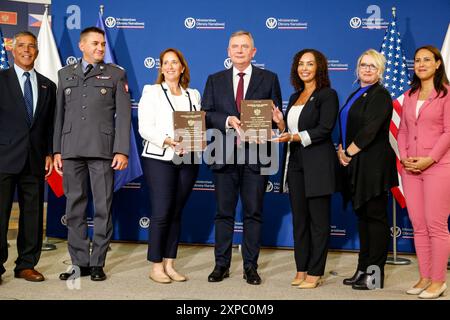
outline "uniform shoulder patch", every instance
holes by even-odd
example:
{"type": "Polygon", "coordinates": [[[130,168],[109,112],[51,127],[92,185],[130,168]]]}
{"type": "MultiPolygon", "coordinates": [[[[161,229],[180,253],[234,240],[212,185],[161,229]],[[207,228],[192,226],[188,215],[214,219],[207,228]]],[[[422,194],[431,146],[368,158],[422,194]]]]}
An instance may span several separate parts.
{"type": "Polygon", "coordinates": [[[124,68],[119,65],[112,63],[108,63],[108,65],[115,67],[121,70],[126,70],[124,68]]]}

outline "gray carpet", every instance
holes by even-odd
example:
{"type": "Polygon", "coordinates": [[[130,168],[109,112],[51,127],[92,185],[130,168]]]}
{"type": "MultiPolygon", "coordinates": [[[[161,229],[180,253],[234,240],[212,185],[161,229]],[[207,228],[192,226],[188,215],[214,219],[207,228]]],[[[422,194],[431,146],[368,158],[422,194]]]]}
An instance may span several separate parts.
{"type": "MultiPolygon", "coordinates": [[[[178,270],[188,276],[189,280],[183,283],[158,284],[148,278],[150,264],[146,259],[147,245],[131,243],[112,243],[105,268],[108,279],[102,282],[94,282],[88,278],[81,278],[80,283],[69,283],[79,288],[70,289],[67,283],[58,279],[59,273],[64,272],[70,263],[66,241],[57,242],[57,250],[43,252],[37,269],[45,275],[46,281],[39,283],[34,283],[13,277],[14,262],[16,255],[15,240],[10,240],[9,258],[5,266],[7,270],[3,277],[3,282],[0,286],[0,300],[46,299],[51,300],[95,300],[100,299],[139,300],[143,299],[158,300],[207,300],[211,299],[226,300],[231,299],[236,300],[355,300],[420,300],[414,296],[408,296],[403,292],[418,279],[416,256],[406,256],[412,260],[412,265],[402,266],[387,265],[385,286],[383,290],[357,291],[341,284],[344,278],[353,274],[357,259],[357,253],[339,252],[330,252],[328,257],[324,284],[315,289],[309,290],[301,290],[291,286],[290,282],[295,274],[293,251],[282,249],[262,249],[258,269],[264,282],[259,286],[248,285],[242,277],[242,259],[238,249],[233,249],[233,257],[230,277],[219,283],[207,283],[207,277],[214,266],[214,258],[213,247],[186,245],[180,246],[176,265],[178,270]]],[[[449,300],[447,296],[439,300],[449,300]]]]}

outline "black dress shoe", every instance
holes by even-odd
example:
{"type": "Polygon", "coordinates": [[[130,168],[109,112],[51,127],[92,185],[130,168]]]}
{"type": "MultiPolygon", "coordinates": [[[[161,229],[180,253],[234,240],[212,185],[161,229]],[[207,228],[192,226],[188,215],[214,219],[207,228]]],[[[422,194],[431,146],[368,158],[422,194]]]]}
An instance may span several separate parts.
{"type": "Polygon", "coordinates": [[[244,269],[244,273],[243,277],[246,281],[248,284],[257,285],[261,284],[261,279],[257,272],[256,268],[252,267],[250,267],[244,269]]]}
{"type": "Polygon", "coordinates": [[[365,273],[365,272],[358,270],[357,270],[354,275],[350,278],[347,278],[343,280],[343,284],[346,285],[352,285],[358,281],[365,273]]]}
{"type": "Polygon", "coordinates": [[[372,275],[365,273],[361,278],[352,285],[352,289],[359,290],[372,290],[378,288],[383,288],[384,286],[384,275],[381,275],[379,280],[377,282],[377,280],[374,275],[372,275]]]}
{"type": "MultiPolygon", "coordinates": [[[[83,277],[88,276],[91,274],[90,269],[89,267],[77,266],[75,266],[79,268],[79,275],[77,276],[83,277]]],[[[62,273],[59,275],[59,279],[64,281],[70,279],[68,278],[75,274],[76,271],[75,268],[71,268],[73,269],[69,272],[62,273]]]]}
{"type": "Polygon", "coordinates": [[[223,280],[224,278],[228,278],[229,276],[229,268],[227,267],[220,266],[216,265],[214,269],[210,275],[208,277],[208,282],[219,282],[223,280]]]}
{"type": "Polygon", "coordinates": [[[91,267],[91,280],[94,281],[102,281],[106,279],[106,275],[103,270],[103,267],[91,267]]]}

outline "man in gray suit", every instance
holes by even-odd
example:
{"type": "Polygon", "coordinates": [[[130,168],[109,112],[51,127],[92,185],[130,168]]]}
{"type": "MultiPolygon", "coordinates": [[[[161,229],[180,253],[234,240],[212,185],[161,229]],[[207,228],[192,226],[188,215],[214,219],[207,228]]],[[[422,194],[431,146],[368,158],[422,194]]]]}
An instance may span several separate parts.
{"type": "Polygon", "coordinates": [[[113,193],[113,184],[114,170],[122,170],[127,168],[130,136],[131,109],[125,70],[117,65],[103,63],[105,52],[105,42],[104,31],[95,27],[90,27],[83,30],[80,35],[79,47],[83,55],[78,64],[66,66],[58,72],[58,86],[54,136],[54,161],[55,169],[63,178],[64,191],[67,199],[66,208],[66,219],[68,230],[68,247],[73,267],[71,271],[60,274],[60,280],[66,280],[78,271],[80,276],[90,276],[92,281],[101,281],[107,279],[103,269],[109,243],[112,233],[111,208],[113,193]],[[88,202],[88,182],[91,186],[95,210],[92,249],[90,254],[90,242],[87,231],[86,210],[88,202]]]}

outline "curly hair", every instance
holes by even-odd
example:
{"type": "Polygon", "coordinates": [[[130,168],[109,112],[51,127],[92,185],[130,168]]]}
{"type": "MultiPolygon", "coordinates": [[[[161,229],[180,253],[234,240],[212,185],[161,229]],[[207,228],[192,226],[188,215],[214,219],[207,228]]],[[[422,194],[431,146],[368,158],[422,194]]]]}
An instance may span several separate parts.
{"type": "Polygon", "coordinates": [[[301,58],[305,53],[310,53],[314,56],[317,66],[315,78],[316,82],[316,88],[320,90],[321,89],[326,87],[330,87],[330,82],[328,72],[328,64],[327,59],[322,53],[317,50],[313,49],[303,49],[295,54],[291,67],[290,79],[292,84],[296,91],[304,89],[304,82],[300,78],[298,74],[298,65],[301,58]]]}
{"type": "MultiPolygon", "coordinates": [[[[448,91],[444,84],[449,84],[449,81],[446,75],[444,63],[442,56],[439,50],[435,47],[430,45],[426,45],[419,48],[415,51],[414,58],[421,49],[430,51],[433,55],[436,62],[441,61],[440,65],[437,69],[434,75],[433,81],[434,87],[436,91],[438,96],[443,92],[443,96],[446,96],[448,91]]],[[[411,85],[411,89],[408,95],[412,95],[415,92],[421,88],[421,81],[414,72],[411,85]]]]}
{"type": "MultiPolygon", "coordinates": [[[[172,48],[168,48],[161,52],[160,57],[160,63],[162,66],[163,62],[163,59],[165,54],[169,52],[173,52],[178,58],[181,64],[184,69],[184,71],[180,76],[179,82],[180,86],[184,89],[187,89],[189,85],[190,81],[190,73],[189,68],[187,62],[182,53],[178,49],[172,48]]],[[[156,84],[160,84],[165,81],[164,76],[162,73],[162,68],[160,67],[158,70],[158,74],[156,82],[156,84]]]]}

